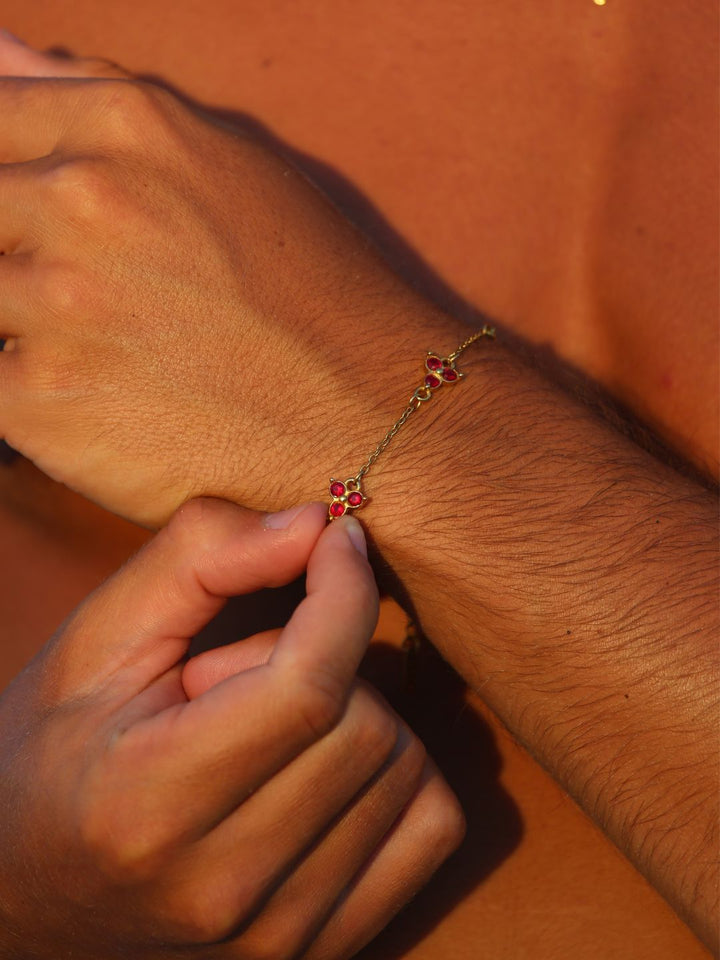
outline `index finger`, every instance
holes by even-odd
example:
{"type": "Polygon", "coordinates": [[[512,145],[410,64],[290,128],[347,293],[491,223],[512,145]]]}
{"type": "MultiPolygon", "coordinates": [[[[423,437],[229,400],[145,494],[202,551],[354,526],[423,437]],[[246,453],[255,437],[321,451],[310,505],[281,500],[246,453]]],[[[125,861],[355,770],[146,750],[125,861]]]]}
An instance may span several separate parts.
{"type": "Polygon", "coordinates": [[[140,130],[143,121],[139,114],[142,105],[148,102],[150,85],[122,79],[72,77],[52,78],[24,77],[0,77],[0,163],[22,162],[47,156],[62,147],[74,149],[96,145],[105,137],[113,138],[112,123],[117,126],[116,134],[121,136],[134,121],[140,130]]]}
{"type": "Polygon", "coordinates": [[[29,77],[0,77],[0,84],[0,160],[4,163],[36,159],[53,153],[78,108],[79,89],[75,80],[52,80],[29,77]]]}

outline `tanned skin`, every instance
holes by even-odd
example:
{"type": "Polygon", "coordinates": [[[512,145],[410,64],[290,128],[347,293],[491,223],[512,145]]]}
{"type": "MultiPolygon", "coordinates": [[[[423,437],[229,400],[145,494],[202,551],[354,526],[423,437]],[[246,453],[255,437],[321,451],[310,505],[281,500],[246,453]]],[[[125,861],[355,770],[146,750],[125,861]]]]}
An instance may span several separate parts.
{"type": "MultiPolygon", "coordinates": [[[[469,380],[438,397],[408,428],[373,473],[373,533],[378,551],[391,566],[431,637],[533,752],[558,778],[707,939],[712,937],[710,865],[714,857],[716,725],[710,717],[716,680],[715,498],[703,482],[689,479],[637,447],[596,411],[538,372],[530,361],[504,343],[502,324],[498,344],[482,344],[460,364],[469,380]]],[[[399,412],[407,383],[414,387],[425,348],[452,349],[468,332],[408,295],[389,302],[385,283],[347,293],[354,314],[368,325],[352,346],[366,358],[363,371],[327,405],[353,431],[336,432],[313,463],[301,464],[291,492],[316,495],[318,473],[357,468],[399,412]],[[386,382],[386,357],[393,357],[391,383],[386,382]]],[[[689,421],[671,401],[652,399],[650,362],[641,371],[648,381],[645,397],[672,434],[691,421],[683,445],[706,470],[713,460],[712,419],[699,401],[689,421]]],[[[624,395],[633,395],[632,378],[618,361],[612,375],[624,395]]],[[[317,433],[299,426],[298,444],[317,444],[317,433]]],[[[335,365],[338,383],[351,364],[349,353],[335,365]]],[[[585,291],[579,299],[588,310],[598,302],[585,291]]],[[[666,283],[667,271],[654,269],[658,283],[666,283]]],[[[632,248],[612,263],[628,264],[632,248]]],[[[632,331],[646,312],[633,313],[632,331]]]]}

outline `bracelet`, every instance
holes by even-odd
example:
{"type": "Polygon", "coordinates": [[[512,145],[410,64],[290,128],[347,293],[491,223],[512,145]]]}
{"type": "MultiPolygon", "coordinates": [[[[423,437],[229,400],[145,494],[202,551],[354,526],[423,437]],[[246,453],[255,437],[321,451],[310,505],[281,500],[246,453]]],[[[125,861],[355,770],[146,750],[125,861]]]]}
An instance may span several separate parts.
{"type": "Polygon", "coordinates": [[[361,481],[413,413],[433,397],[434,393],[445,383],[449,384],[457,382],[465,376],[455,368],[455,362],[470,345],[482,338],[495,339],[495,328],[485,325],[482,329],[467,339],[450,356],[444,357],[433,351],[428,352],[425,361],[426,371],[423,384],[415,390],[408,405],[355,476],[343,481],[331,477],[329,489],[332,500],[329,506],[328,517],[330,521],[342,517],[349,509],[354,510],[363,506],[369,498],[362,492],[361,481]]]}

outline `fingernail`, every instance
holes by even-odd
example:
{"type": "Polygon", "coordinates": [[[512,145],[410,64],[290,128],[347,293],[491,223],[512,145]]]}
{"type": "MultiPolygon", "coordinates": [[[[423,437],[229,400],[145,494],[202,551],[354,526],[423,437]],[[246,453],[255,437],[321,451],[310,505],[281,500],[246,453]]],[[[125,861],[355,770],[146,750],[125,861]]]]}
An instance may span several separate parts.
{"type": "Polygon", "coordinates": [[[362,527],[359,521],[354,517],[348,515],[343,521],[347,535],[353,545],[358,551],[362,555],[367,558],[367,545],[365,535],[362,527]]]}
{"type": "Polygon", "coordinates": [[[27,44],[15,35],[9,31],[5,29],[0,29],[0,37],[10,42],[12,42],[22,46],[27,46],[27,44]]]}
{"type": "Polygon", "coordinates": [[[263,522],[266,528],[276,530],[286,529],[300,513],[304,511],[308,504],[307,503],[279,512],[266,515],[263,522]]]}

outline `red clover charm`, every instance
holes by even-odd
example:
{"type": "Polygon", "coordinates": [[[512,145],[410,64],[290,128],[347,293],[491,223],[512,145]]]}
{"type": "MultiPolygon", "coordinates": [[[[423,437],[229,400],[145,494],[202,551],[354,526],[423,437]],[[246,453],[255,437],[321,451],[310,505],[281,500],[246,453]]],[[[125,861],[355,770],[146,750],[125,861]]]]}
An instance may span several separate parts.
{"type": "Polygon", "coordinates": [[[344,482],[339,480],[331,479],[329,491],[333,499],[329,507],[329,520],[337,519],[344,515],[348,509],[357,509],[363,505],[367,499],[361,492],[359,479],[351,478],[344,482]]]}

